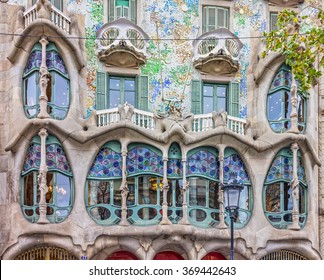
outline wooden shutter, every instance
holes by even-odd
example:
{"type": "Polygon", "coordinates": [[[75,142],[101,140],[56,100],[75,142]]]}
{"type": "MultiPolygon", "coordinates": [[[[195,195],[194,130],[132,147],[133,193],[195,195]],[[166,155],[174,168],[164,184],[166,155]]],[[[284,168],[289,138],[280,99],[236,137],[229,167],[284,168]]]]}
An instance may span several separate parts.
{"type": "Polygon", "coordinates": [[[230,82],[229,91],[229,112],[228,112],[230,116],[239,117],[239,83],[233,83],[235,82],[231,83],[230,82]]]}
{"type": "Polygon", "coordinates": [[[136,23],[136,17],[137,13],[136,0],[130,0],[129,3],[129,13],[130,21],[133,21],[131,22],[136,23]]]}
{"type": "Polygon", "coordinates": [[[123,12],[122,13],[122,17],[129,19],[130,19],[129,14],[129,7],[123,6],[122,8],[123,12]]]}
{"type": "Polygon", "coordinates": [[[122,11],[123,13],[123,6],[117,6],[116,9],[116,19],[118,19],[122,17],[123,16],[122,11]]]}
{"type": "Polygon", "coordinates": [[[207,7],[207,27],[206,31],[208,32],[216,29],[217,28],[216,25],[216,8],[214,7],[207,7]]]}
{"type": "Polygon", "coordinates": [[[138,99],[137,97],[138,108],[141,110],[148,111],[148,76],[140,76],[136,78],[138,92],[137,93],[138,99]]]}
{"type": "Polygon", "coordinates": [[[113,22],[115,19],[115,0],[108,0],[108,22],[113,22]]]}
{"type": "Polygon", "coordinates": [[[96,110],[102,110],[107,108],[106,106],[107,102],[106,98],[107,96],[107,74],[103,72],[97,72],[96,87],[96,110]]]}
{"type": "Polygon", "coordinates": [[[193,114],[201,114],[202,112],[202,90],[202,82],[197,80],[193,80],[192,83],[191,102],[191,110],[193,114]]]}
{"type": "Polygon", "coordinates": [[[278,13],[274,12],[276,13],[270,13],[270,31],[274,31],[277,30],[278,13]]]}

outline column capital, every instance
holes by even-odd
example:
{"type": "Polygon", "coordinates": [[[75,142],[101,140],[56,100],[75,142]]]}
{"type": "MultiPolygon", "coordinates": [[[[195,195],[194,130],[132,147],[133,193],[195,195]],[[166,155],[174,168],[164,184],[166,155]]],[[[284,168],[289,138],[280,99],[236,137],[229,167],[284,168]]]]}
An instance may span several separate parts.
{"type": "Polygon", "coordinates": [[[39,43],[42,45],[45,45],[46,46],[49,42],[46,37],[47,36],[42,36],[40,40],[39,39],[39,43]]]}
{"type": "Polygon", "coordinates": [[[40,137],[47,137],[48,136],[47,129],[45,128],[41,128],[38,134],[40,137]]]}

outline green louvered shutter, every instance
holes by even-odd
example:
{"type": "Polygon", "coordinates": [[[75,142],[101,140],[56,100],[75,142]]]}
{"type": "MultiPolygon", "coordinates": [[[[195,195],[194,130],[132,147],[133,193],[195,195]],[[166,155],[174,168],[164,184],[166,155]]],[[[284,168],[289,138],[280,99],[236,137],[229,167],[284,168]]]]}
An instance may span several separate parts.
{"type": "Polygon", "coordinates": [[[192,83],[191,102],[191,110],[193,114],[201,114],[202,112],[202,90],[202,83],[201,81],[193,80],[192,83]]]}
{"type": "Polygon", "coordinates": [[[140,76],[135,80],[137,80],[138,96],[138,108],[141,110],[148,111],[148,76],[140,76]]]}
{"type": "Polygon", "coordinates": [[[277,14],[277,12],[274,12],[270,13],[270,31],[274,31],[277,30],[278,12],[277,14]]]}
{"type": "Polygon", "coordinates": [[[109,0],[108,3],[108,22],[113,22],[115,19],[115,0],[109,0]]]}
{"type": "Polygon", "coordinates": [[[130,9],[129,13],[130,11],[129,17],[130,15],[130,21],[133,21],[131,22],[136,23],[136,17],[137,11],[136,4],[136,0],[130,0],[129,3],[129,11],[130,9]]]}
{"type": "Polygon", "coordinates": [[[230,82],[229,100],[229,115],[235,117],[239,117],[239,83],[233,83],[235,82],[231,83],[230,82]]]}
{"type": "Polygon", "coordinates": [[[107,92],[107,74],[103,72],[97,72],[96,87],[96,111],[106,109],[106,104],[107,104],[106,100],[107,92]]]}

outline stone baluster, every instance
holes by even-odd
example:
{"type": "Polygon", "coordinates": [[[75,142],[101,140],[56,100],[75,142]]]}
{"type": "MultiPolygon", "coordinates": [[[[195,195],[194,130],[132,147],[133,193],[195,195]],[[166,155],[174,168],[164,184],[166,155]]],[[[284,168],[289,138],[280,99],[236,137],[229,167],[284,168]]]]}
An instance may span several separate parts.
{"type": "Polygon", "coordinates": [[[124,150],[122,152],[122,182],[120,188],[122,200],[121,211],[121,220],[119,224],[120,225],[124,226],[129,225],[128,221],[127,220],[127,198],[129,191],[127,183],[126,161],[127,157],[127,152],[128,151],[124,150]]]}
{"type": "Polygon", "coordinates": [[[289,226],[288,229],[296,230],[300,230],[299,221],[299,182],[297,170],[298,164],[298,160],[297,153],[299,148],[297,143],[296,142],[291,145],[291,149],[293,153],[293,177],[290,183],[292,190],[293,209],[292,214],[292,225],[289,226]]]}
{"type": "Polygon", "coordinates": [[[45,224],[49,223],[49,222],[46,216],[47,209],[46,196],[47,191],[48,193],[47,179],[47,175],[46,154],[46,139],[48,135],[47,131],[45,128],[41,128],[38,134],[40,136],[41,140],[41,157],[39,173],[37,179],[38,184],[40,192],[39,211],[40,214],[39,219],[37,223],[41,224],[45,224]]]}
{"type": "Polygon", "coordinates": [[[218,193],[219,211],[219,218],[220,222],[217,226],[217,228],[222,229],[228,228],[227,227],[226,223],[225,225],[225,220],[224,201],[224,193],[221,187],[223,185],[224,181],[224,149],[222,148],[219,149],[219,154],[218,159],[220,164],[219,165],[219,181],[220,181],[218,193]]]}
{"type": "Polygon", "coordinates": [[[40,111],[38,115],[38,118],[51,118],[51,117],[47,112],[47,107],[48,99],[46,94],[48,85],[48,83],[50,80],[50,74],[48,71],[46,64],[46,47],[48,43],[47,39],[43,36],[39,42],[41,43],[42,47],[42,60],[40,69],[39,73],[40,77],[39,81],[40,87],[40,95],[39,97],[40,111]]]}
{"type": "Polygon", "coordinates": [[[183,224],[188,225],[190,224],[188,217],[187,197],[187,191],[189,187],[189,182],[187,181],[186,174],[186,158],[184,158],[182,159],[183,171],[183,184],[182,193],[183,201],[182,205],[183,215],[182,219],[179,222],[179,224],[183,224]]]}
{"type": "Polygon", "coordinates": [[[163,193],[162,212],[162,219],[160,223],[161,225],[165,225],[172,224],[170,220],[168,218],[168,208],[167,195],[169,188],[169,186],[167,176],[167,165],[168,159],[167,157],[163,157],[163,193]]]}

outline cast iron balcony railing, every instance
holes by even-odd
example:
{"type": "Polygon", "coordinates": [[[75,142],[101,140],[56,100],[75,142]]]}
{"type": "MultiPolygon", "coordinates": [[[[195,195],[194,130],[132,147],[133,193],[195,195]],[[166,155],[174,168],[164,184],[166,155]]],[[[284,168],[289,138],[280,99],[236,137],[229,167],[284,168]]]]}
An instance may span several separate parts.
{"type": "Polygon", "coordinates": [[[239,64],[238,60],[239,52],[243,45],[241,41],[232,33],[228,29],[224,28],[219,28],[219,29],[205,33],[196,39],[193,44],[194,49],[193,58],[193,65],[195,68],[203,73],[211,74],[215,75],[224,74],[229,74],[237,72],[239,68],[239,64]]]}
{"type": "Polygon", "coordinates": [[[99,60],[103,62],[108,66],[127,67],[137,67],[146,63],[147,57],[147,47],[148,35],[139,27],[135,24],[124,18],[120,18],[113,22],[106,24],[99,29],[97,33],[98,55],[99,60]]]}

